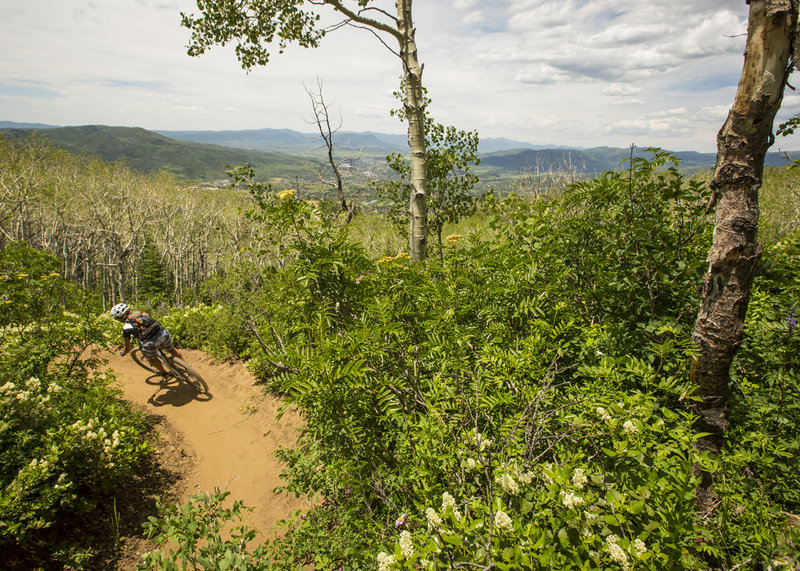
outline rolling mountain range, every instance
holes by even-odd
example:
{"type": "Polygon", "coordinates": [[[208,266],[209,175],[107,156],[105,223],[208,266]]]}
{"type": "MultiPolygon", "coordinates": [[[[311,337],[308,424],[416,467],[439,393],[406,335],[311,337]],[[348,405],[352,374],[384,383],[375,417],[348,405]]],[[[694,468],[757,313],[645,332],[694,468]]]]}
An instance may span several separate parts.
{"type": "MultiPolygon", "coordinates": [[[[0,132],[9,137],[22,137],[36,130],[57,145],[77,154],[90,154],[108,161],[123,161],[133,168],[144,171],[164,170],[186,180],[212,180],[225,178],[224,165],[252,164],[259,177],[314,178],[318,165],[325,161],[320,135],[284,129],[267,129],[227,131],[153,131],[132,127],[90,126],[60,127],[41,124],[0,121],[0,132]]],[[[489,138],[481,141],[481,159],[480,172],[489,179],[520,174],[528,170],[560,169],[568,165],[588,174],[617,169],[631,153],[627,148],[598,147],[585,149],[562,147],[543,147],[501,138],[489,138]]],[[[340,132],[334,136],[337,151],[343,156],[361,156],[353,163],[355,167],[373,171],[385,165],[384,156],[389,152],[407,152],[406,136],[369,132],[356,133],[340,132]]],[[[673,153],[682,160],[681,167],[689,171],[712,168],[716,154],[688,151],[673,153]]],[[[790,164],[781,152],[768,153],[766,165],[783,166],[790,164]]],[[[642,148],[635,147],[635,156],[643,156],[642,148]]]]}

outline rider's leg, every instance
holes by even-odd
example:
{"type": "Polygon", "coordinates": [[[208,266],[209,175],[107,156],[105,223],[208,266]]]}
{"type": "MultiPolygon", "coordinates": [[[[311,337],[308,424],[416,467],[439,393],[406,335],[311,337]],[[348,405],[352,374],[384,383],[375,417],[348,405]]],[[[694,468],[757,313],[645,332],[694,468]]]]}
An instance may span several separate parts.
{"type": "Polygon", "coordinates": [[[168,374],[168,373],[160,359],[156,358],[152,358],[148,357],[148,359],[149,363],[161,373],[164,374],[168,374]]]}
{"type": "Polygon", "coordinates": [[[151,366],[159,371],[163,375],[169,374],[164,365],[157,355],[157,340],[151,339],[140,343],[140,348],[143,354],[148,360],[151,366]]]}

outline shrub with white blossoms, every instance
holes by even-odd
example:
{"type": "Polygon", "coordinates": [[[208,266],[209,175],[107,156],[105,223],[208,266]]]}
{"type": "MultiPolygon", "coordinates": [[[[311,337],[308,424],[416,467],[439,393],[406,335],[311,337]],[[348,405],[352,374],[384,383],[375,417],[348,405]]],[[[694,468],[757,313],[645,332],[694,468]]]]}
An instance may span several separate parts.
{"type": "Polygon", "coordinates": [[[613,418],[604,407],[599,407],[595,410],[599,418],[605,422],[609,423],[613,422],[613,418]]]}
{"type": "Polygon", "coordinates": [[[637,433],[639,431],[638,430],[635,424],[630,420],[626,420],[623,425],[623,429],[625,433],[629,435],[633,435],[637,433]]]}
{"type": "MultiPolygon", "coordinates": [[[[425,509],[419,526],[408,526],[408,535],[394,536],[393,569],[444,569],[492,566],[501,571],[545,568],[572,569],[660,569],[683,557],[682,569],[699,568],[694,554],[684,557],[685,540],[677,541],[673,538],[688,535],[684,525],[694,517],[693,432],[689,416],[663,415],[661,409],[650,405],[649,397],[637,395],[618,406],[615,399],[606,409],[593,405],[585,415],[575,416],[582,429],[593,427],[591,446],[574,440],[557,455],[544,454],[539,464],[524,446],[515,449],[493,433],[497,454],[473,457],[486,463],[483,470],[472,472],[462,469],[469,464],[462,458],[456,478],[447,484],[449,491],[442,495],[442,505],[425,509]],[[680,502],[681,525],[665,527],[658,514],[664,509],[674,509],[676,498],[687,498],[680,502]],[[676,457],[664,443],[671,443],[690,454],[676,457]],[[625,439],[620,436],[636,433],[637,439],[625,439]]],[[[466,454],[476,454],[471,446],[489,438],[469,434],[466,454]]],[[[696,541],[698,530],[691,528],[696,541]]]]}
{"type": "Polygon", "coordinates": [[[390,571],[391,567],[395,562],[393,556],[389,555],[384,552],[380,552],[377,557],[378,571],[390,571]]]}
{"type": "Polygon", "coordinates": [[[31,377],[23,381],[0,384],[0,414],[5,458],[0,473],[0,540],[23,541],[36,530],[51,526],[60,512],[73,509],[82,502],[79,493],[86,491],[95,495],[112,489],[148,449],[140,440],[138,429],[126,424],[133,417],[102,385],[94,386],[76,382],[72,384],[55,378],[45,379],[31,377]],[[94,412],[92,416],[83,420],[80,415],[94,412]]]}
{"type": "Polygon", "coordinates": [[[460,520],[462,516],[457,507],[456,502],[453,496],[447,492],[444,492],[442,496],[442,504],[441,508],[442,514],[446,514],[449,508],[457,520],[460,520]]]}
{"type": "Polygon", "coordinates": [[[574,509],[585,504],[584,498],[569,491],[561,491],[561,501],[564,506],[568,509],[574,509]]]}
{"type": "Polygon", "coordinates": [[[588,480],[587,476],[582,468],[576,468],[571,479],[572,483],[578,489],[583,489],[588,480]]]}
{"type": "Polygon", "coordinates": [[[437,530],[442,527],[443,523],[441,518],[434,509],[429,507],[426,510],[425,514],[429,529],[433,530],[437,530]]]}
{"type": "Polygon", "coordinates": [[[509,532],[513,530],[513,520],[505,512],[501,510],[496,510],[494,522],[495,528],[501,532],[509,532]]]}
{"type": "Polygon", "coordinates": [[[616,563],[620,565],[623,569],[627,569],[629,566],[629,560],[628,555],[625,551],[619,544],[619,539],[616,535],[612,534],[606,538],[606,545],[605,547],[611,559],[616,563]]]}
{"type": "Polygon", "coordinates": [[[503,491],[514,496],[519,495],[520,491],[519,485],[512,475],[507,472],[503,472],[495,477],[495,482],[500,485],[503,491]]]}
{"type": "Polygon", "coordinates": [[[410,531],[405,530],[400,533],[399,545],[401,550],[402,555],[407,559],[411,559],[414,554],[414,546],[410,531]]]}

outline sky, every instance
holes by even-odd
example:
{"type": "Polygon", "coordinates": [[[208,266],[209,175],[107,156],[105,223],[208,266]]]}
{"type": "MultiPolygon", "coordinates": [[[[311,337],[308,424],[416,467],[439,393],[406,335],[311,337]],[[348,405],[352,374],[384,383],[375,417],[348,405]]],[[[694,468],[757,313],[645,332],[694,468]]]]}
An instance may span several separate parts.
{"type": "MultiPolygon", "coordinates": [[[[415,0],[414,11],[419,58],[424,65],[423,80],[432,102],[428,110],[438,122],[478,132],[482,138],[503,137],[538,145],[596,147],[658,146],[669,150],[714,152],[716,135],[733,100],[742,67],[748,8],[744,0],[455,0],[415,0]]],[[[163,130],[292,129],[308,133],[315,130],[307,89],[321,88],[333,118],[346,131],[404,132],[406,127],[391,115],[402,69],[399,59],[368,31],[345,27],[328,34],[314,50],[292,45],[281,55],[276,48],[268,65],[245,72],[230,46],[216,47],[196,58],[186,54],[191,32],[180,25],[180,12],[199,14],[195,0],[0,0],[0,120],[65,125],[101,124],[163,130]]],[[[800,96],[788,90],[778,120],[800,111],[800,96]]],[[[781,138],[771,150],[798,148],[800,142],[781,138]]],[[[372,4],[393,12],[394,0],[374,0],[372,4]]],[[[324,24],[337,21],[330,12],[323,12],[324,24]]]]}

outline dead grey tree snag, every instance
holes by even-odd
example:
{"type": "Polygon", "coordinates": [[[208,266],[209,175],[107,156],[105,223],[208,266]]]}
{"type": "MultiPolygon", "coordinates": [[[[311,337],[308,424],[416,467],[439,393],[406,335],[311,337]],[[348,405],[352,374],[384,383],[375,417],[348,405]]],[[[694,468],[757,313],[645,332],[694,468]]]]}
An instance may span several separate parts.
{"type": "MultiPolygon", "coordinates": [[[[759,213],[758,193],[761,186],[765,154],[775,139],[772,132],[774,118],[781,105],[785,85],[792,67],[797,24],[798,0],[751,0],[744,65],[733,105],[717,137],[718,151],[714,176],[711,183],[716,211],[713,241],[707,260],[709,264],[701,307],[694,327],[693,338],[699,349],[699,355],[692,369],[701,401],[697,405],[698,429],[711,435],[699,439],[698,449],[718,453],[721,449],[724,435],[729,425],[729,395],[730,367],[743,338],[744,321],[749,301],[755,266],[762,249],[757,239],[759,213]]],[[[701,503],[708,498],[713,484],[706,473],[700,495],[701,503]]]]}

